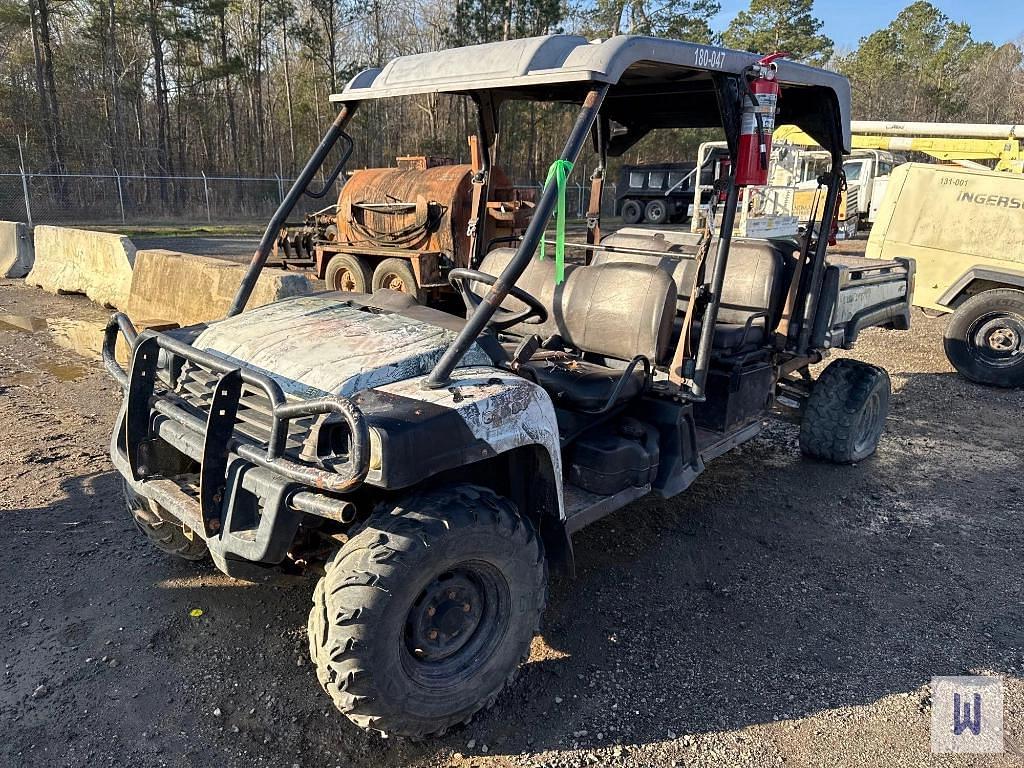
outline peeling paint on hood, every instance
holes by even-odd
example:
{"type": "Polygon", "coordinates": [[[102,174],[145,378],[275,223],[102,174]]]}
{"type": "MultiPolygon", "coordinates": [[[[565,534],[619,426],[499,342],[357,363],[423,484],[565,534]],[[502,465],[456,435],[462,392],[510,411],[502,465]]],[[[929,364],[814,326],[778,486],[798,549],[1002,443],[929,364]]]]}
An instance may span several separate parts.
{"type": "MultiPolygon", "coordinates": [[[[398,315],[370,312],[340,303],[336,296],[311,295],[296,297],[260,307],[212,324],[198,336],[193,344],[195,348],[218,354],[236,363],[261,371],[275,379],[286,394],[304,398],[333,394],[351,395],[359,391],[427,374],[457,335],[452,331],[398,315]]],[[[475,343],[461,361],[460,366],[489,365],[491,360],[475,343]]]]}

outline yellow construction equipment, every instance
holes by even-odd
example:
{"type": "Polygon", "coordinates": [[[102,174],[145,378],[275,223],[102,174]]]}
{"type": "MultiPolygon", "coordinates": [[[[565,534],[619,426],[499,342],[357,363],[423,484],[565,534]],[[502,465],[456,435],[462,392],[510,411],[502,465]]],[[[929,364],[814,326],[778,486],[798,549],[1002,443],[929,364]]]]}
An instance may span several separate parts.
{"type": "Polygon", "coordinates": [[[908,163],[895,168],[878,219],[871,232],[865,256],[878,259],[909,258],[917,265],[913,304],[932,311],[954,314],[945,333],[945,350],[951,363],[962,374],[973,381],[1000,386],[1024,386],[1024,175],[944,165],[908,163]]]}
{"type": "MultiPolygon", "coordinates": [[[[856,149],[873,149],[894,152],[920,152],[941,161],[979,169],[1024,173],[1024,125],[913,122],[851,121],[852,147],[856,149]],[[995,166],[983,165],[981,161],[995,161],[995,166]]],[[[774,140],[807,147],[817,147],[816,142],[794,126],[782,126],[774,133],[774,140]]]]}

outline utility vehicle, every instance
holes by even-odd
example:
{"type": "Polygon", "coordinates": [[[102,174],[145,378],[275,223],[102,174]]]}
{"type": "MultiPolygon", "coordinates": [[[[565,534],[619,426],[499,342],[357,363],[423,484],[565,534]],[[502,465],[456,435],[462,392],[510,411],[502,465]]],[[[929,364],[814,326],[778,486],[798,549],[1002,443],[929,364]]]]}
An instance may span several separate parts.
{"type": "Polygon", "coordinates": [[[723,180],[724,199],[703,235],[630,229],[600,240],[600,219],[591,221],[579,264],[564,264],[560,226],[543,246],[542,232],[558,205],[571,164],[592,137],[598,158],[623,151],[652,129],[721,126],[737,161],[752,78],[772,78],[780,89],[779,118],[801,126],[832,154],[832,168],[824,177],[826,218],[834,214],[848,142],[849,87],[837,74],[785,61],[769,66],[752,54],[670,40],[620,36],[601,42],[559,34],[402,57],[357,75],[337,96],[342,109],[266,230],[226,320],[187,328],[137,333],[124,315],[113,316],[105,338],[105,363],[127,393],[110,443],[113,463],[126,480],[127,503],[141,530],[160,548],[190,559],[210,555],[222,572],[251,580],[282,572],[319,574],[309,618],[309,644],[319,680],[340,710],[364,729],[415,736],[441,733],[494,702],[527,653],[544,609],[549,564],[573,570],[572,533],[648,493],[670,498],[685,491],[713,458],[754,437],[778,397],[802,409],[801,446],[811,456],[838,462],[857,462],[876,450],[891,392],[885,370],[848,359],[834,361],[815,382],[809,370],[830,348],[848,348],[868,325],[907,328],[910,271],[903,261],[827,263],[825,240],[733,240],[738,191],[734,176],[723,180]],[[368,294],[331,292],[288,299],[242,313],[282,223],[363,101],[434,93],[463,95],[475,104],[485,169],[494,166],[502,103],[520,99],[574,105],[575,119],[522,240],[475,253],[472,266],[448,274],[466,303],[465,317],[418,305],[410,295],[386,289],[368,294]],[[133,350],[127,371],[119,367],[113,352],[120,334],[133,350]]]}

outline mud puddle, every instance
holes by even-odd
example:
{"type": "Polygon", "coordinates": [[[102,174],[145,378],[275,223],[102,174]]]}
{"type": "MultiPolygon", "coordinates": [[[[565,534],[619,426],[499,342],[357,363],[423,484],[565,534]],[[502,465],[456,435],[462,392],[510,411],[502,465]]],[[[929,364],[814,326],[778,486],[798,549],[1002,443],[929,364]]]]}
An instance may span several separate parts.
{"type": "MultiPolygon", "coordinates": [[[[67,318],[46,318],[34,316],[11,314],[0,314],[0,332],[5,331],[44,335],[55,345],[88,358],[101,359],[104,327],[103,323],[98,321],[67,318]]],[[[51,372],[63,381],[70,380],[62,377],[73,374],[66,372],[51,372]]],[[[55,368],[64,368],[68,366],[55,366],[55,368]]]]}

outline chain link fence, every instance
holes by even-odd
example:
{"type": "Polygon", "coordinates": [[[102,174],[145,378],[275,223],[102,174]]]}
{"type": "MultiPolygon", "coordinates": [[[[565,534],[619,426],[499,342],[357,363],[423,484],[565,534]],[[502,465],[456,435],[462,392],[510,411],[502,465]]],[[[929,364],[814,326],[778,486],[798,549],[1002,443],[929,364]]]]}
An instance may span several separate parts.
{"type": "MultiPolygon", "coordinates": [[[[284,177],[167,176],[155,176],[113,173],[105,174],[51,174],[19,171],[0,173],[0,219],[24,221],[34,224],[142,226],[176,224],[240,224],[264,222],[273,214],[294,180],[284,177]]],[[[323,201],[306,199],[294,213],[299,217],[324,205],[323,201]]]]}
{"type": "MultiPolygon", "coordinates": [[[[223,226],[265,223],[278,207],[295,179],[284,177],[235,177],[199,175],[183,176],[154,176],[112,173],[106,174],[55,174],[19,171],[0,173],[0,219],[40,224],[111,226],[194,225],[210,224],[223,226]]],[[[584,218],[589,206],[590,184],[569,184],[566,190],[567,213],[570,217],[584,218]]],[[[336,194],[328,194],[322,200],[303,197],[290,218],[296,220],[337,200],[336,194]]],[[[607,183],[602,196],[602,215],[615,215],[615,183],[607,183]]],[[[540,184],[522,184],[515,188],[539,197],[540,184]]]]}

